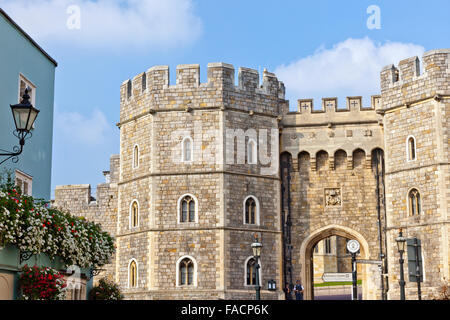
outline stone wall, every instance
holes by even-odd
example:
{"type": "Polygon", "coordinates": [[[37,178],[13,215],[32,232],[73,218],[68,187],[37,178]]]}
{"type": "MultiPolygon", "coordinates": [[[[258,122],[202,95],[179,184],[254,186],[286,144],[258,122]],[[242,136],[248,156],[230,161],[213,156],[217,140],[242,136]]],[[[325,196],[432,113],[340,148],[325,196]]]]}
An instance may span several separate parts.
{"type": "MultiPolygon", "coordinates": [[[[67,211],[76,216],[83,217],[90,221],[101,224],[103,230],[116,237],[117,221],[118,187],[117,188],[118,177],[117,173],[119,166],[119,158],[117,154],[110,157],[110,171],[105,171],[106,183],[97,185],[97,189],[94,197],[91,191],[91,187],[89,184],[83,185],[75,185],[57,186],[55,189],[55,200],[51,205],[62,210],[67,211]]],[[[102,271],[95,277],[95,282],[104,276],[113,281],[115,270],[115,254],[111,259],[111,263],[101,267],[102,271]]]]}

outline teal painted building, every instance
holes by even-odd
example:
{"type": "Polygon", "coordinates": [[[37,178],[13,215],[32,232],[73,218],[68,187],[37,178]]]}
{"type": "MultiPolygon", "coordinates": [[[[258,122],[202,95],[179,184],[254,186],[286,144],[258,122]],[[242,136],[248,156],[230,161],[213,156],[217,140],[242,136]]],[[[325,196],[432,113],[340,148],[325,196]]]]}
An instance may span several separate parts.
{"type": "Polygon", "coordinates": [[[9,160],[0,166],[0,175],[5,169],[9,170],[14,174],[16,181],[22,188],[25,193],[39,199],[50,200],[51,183],[53,125],[55,71],[58,63],[52,58],[23,30],[0,8],[0,149],[11,150],[18,145],[18,140],[13,134],[15,127],[11,111],[10,104],[17,104],[26,87],[31,88],[31,102],[40,112],[35,123],[32,138],[26,141],[23,153],[19,156],[19,160],[16,164],[9,160]]]}
{"type": "MultiPolygon", "coordinates": [[[[31,102],[40,112],[35,123],[31,139],[27,140],[18,162],[14,163],[10,160],[0,165],[0,175],[6,170],[12,171],[16,184],[19,184],[25,193],[39,199],[50,200],[51,184],[54,97],[56,61],[51,57],[19,26],[0,8],[0,148],[5,150],[12,151],[19,141],[13,134],[15,127],[10,105],[18,103],[26,87],[31,89],[31,102]]],[[[52,267],[62,272],[66,277],[70,277],[72,273],[67,273],[63,264],[59,259],[51,260],[44,254],[24,258],[15,246],[0,247],[0,300],[17,299],[18,291],[18,272],[24,264],[52,267]]],[[[92,286],[92,281],[89,277],[89,270],[81,270],[81,277],[83,281],[83,289],[81,299],[86,298],[87,294],[92,286]]],[[[0,161],[5,158],[1,156],[0,161]]]]}
{"type": "Polygon", "coordinates": [[[68,285],[66,292],[66,296],[68,300],[88,300],[89,293],[93,286],[93,279],[90,268],[67,270],[65,265],[61,258],[50,259],[46,254],[32,255],[28,256],[20,252],[16,246],[12,245],[8,245],[5,247],[0,247],[0,300],[12,300],[16,299],[20,296],[19,289],[19,271],[24,265],[43,267],[50,267],[59,271],[64,277],[68,285]]]}

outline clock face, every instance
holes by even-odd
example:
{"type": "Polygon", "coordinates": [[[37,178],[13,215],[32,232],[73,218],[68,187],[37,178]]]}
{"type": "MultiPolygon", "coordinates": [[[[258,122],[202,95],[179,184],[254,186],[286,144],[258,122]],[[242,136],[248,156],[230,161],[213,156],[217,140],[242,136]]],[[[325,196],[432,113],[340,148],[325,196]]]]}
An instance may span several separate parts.
{"type": "Polygon", "coordinates": [[[356,253],[360,248],[360,245],[358,241],[354,240],[350,240],[349,242],[348,240],[347,247],[348,251],[352,253],[356,253]]]}

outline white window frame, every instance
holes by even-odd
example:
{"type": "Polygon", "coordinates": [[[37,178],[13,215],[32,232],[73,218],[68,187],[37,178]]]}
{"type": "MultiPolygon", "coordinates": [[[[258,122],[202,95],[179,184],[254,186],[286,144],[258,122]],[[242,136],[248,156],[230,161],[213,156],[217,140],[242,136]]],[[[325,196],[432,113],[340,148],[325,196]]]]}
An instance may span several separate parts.
{"type": "MultiPolygon", "coordinates": [[[[32,90],[30,97],[30,102],[35,108],[36,106],[36,93],[37,87],[27,78],[21,73],[19,73],[18,88],[18,100],[19,104],[22,100],[21,92],[21,82],[24,82],[26,85],[27,86],[31,88],[32,90]]],[[[33,123],[32,128],[33,129],[35,129],[35,123],[33,123]]]]}
{"type": "Polygon", "coordinates": [[[139,287],[139,277],[138,279],[139,271],[139,266],[137,260],[134,258],[133,258],[129,260],[128,267],[128,273],[127,284],[128,289],[134,289],[139,287]],[[131,263],[134,261],[136,265],[136,286],[134,287],[130,287],[130,271],[131,263]]]}
{"type": "Polygon", "coordinates": [[[19,75],[18,94],[18,102],[20,103],[22,99],[21,92],[21,82],[23,81],[27,86],[31,87],[32,91],[32,93],[30,96],[30,101],[32,105],[36,107],[35,105],[36,101],[36,91],[37,87],[28,79],[21,73],[19,75]]]}
{"type": "Polygon", "coordinates": [[[250,225],[255,226],[253,225],[259,226],[260,224],[260,205],[259,201],[257,197],[253,195],[250,195],[246,197],[243,202],[243,224],[246,225],[250,225]],[[249,198],[253,198],[256,204],[256,209],[255,224],[246,223],[245,219],[246,209],[246,202],[249,198]]]}
{"type": "Polygon", "coordinates": [[[17,187],[18,183],[17,183],[19,179],[21,182],[19,186],[21,189],[23,194],[26,195],[30,196],[32,195],[32,191],[33,177],[17,169],[16,168],[14,177],[15,179],[15,184],[17,187]],[[24,188],[24,183],[25,181],[28,185],[28,189],[26,193],[24,193],[23,186],[24,188]]]}
{"type": "Polygon", "coordinates": [[[181,162],[186,163],[192,163],[193,161],[194,154],[193,150],[194,148],[193,139],[189,136],[185,136],[182,141],[181,146],[181,162]],[[185,157],[185,143],[187,139],[188,141],[189,139],[191,148],[190,149],[190,160],[186,160],[185,157]]]}
{"type": "Polygon", "coordinates": [[[176,265],[176,287],[187,287],[189,288],[198,286],[198,279],[197,274],[198,270],[198,266],[196,261],[192,256],[188,255],[184,255],[177,260],[176,265]],[[193,283],[192,285],[181,285],[179,280],[180,274],[179,269],[181,261],[182,261],[187,258],[191,260],[194,266],[193,283]]]}
{"type": "Polygon", "coordinates": [[[194,223],[198,223],[198,199],[193,194],[187,193],[179,197],[179,198],[177,202],[177,223],[180,224],[194,223]],[[181,203],[185,196],[190,196],[193,200],[195,204],[195,217],[194,222],[187,221],[185,222],[181,222],[181,203]]]}
{"type": "Polygon", "coordinates": [[[140,223],[140,205],[138,200],[137,199],[133,199],[130,204],[129,209],[129,229],[135,229],[139,227],[140,223]],[[133,203],[135,202],[137,203],[138,213],[137,225],[136,226],[132,226],[132,221],[133,207],[133,203]]]}
{"type": "MultiPolygon", "coordinates": [[[[257,285],[248,285],[247,282],[247,265],[250,260],[255,258],[254,256],[250,256],[245,260],[244,267],[244,287],[249,288],[253,288],[257,285]]],[[[258,258],[258,263],[260,267],[258,277],[259,275],[259,284],[263,289],[262,280],[262,268],[261,257],[258,258]]]]}

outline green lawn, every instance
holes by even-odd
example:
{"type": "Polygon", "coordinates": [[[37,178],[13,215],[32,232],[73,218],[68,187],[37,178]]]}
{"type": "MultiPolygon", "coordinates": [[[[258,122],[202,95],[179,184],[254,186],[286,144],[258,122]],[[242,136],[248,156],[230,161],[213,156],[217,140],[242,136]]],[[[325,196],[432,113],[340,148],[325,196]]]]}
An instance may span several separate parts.
{"type": "MultiPolygon", "coordinates": [[[[314,287],[321,287],[334,286],[351,285],[352,285],[352,282],[325,282],[323,283],[318,283],[314,284],[314,287]]],[[[362,284],[362,280],[357,280],[357,284],[360,285],[362,284]]]]}

